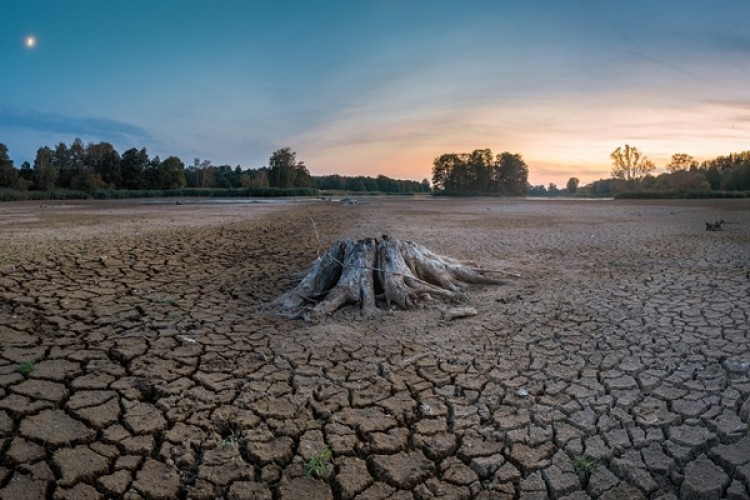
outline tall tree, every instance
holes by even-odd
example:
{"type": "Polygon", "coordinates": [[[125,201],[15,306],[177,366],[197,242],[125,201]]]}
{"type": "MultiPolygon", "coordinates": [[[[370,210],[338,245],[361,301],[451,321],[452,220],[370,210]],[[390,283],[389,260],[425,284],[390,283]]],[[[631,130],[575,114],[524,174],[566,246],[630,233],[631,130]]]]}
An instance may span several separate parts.
{"type": "Polygon", "coordinates": [[[307,187],[311,185],[311,180],[309,172],[304,163],[296,161],[296,153],[287,146],[273,152],[269,159],[268,173],[269,183],[272,186],[285,188],[296,187],[307,187]]]}
{"type": "Polygon", "coordinates": [[[19,172],[19,176],[26,181],[27,186],[31,185],[34,181],[34,172],[31,165],[28,161],[24,161],[21,166],[19,172]]]}
{"type": "Polygon", "coordinates": [[[568,194],[575,194],[580,183],[579,179],[575,177],[571,177],[568,181],[566,185],[566,190],[568,194]]]}
{"type": "Polygon", "coordinates": [[[161,189],[168,189],[166,190],[179,189],[185,187],[186,183],[184,172],[184,164],[177,156],[170,156],[163,161],[160,166],[160,179],[161,189]]]}
{"type": "Polygon", "coordinates": [[[4,144],[0,143],[0,188],[7,188],[16,187],[18,180],[18,173],[15,168],[12,160],[10,159],[7,146],[4,144]]]}
{"type": "Polygon", "coordinates": [[[73,165],[71,159],[71,154],[69,148],[64,142],[60,142],[55,148],[51,160],[52,166],[56,168],[58,172],[56,183],[58,187],[69,188],[70,186],[73,175],[73,165]]]}
{"type": "Polygon", "coordinates": [[[433,185],[436,190],[441,190],[449,192],[459,192],[468,190],[466,175],[468,155],[464,154],[448,153],[440,156],[435,159],[433,163],[433,185]]]}
{"type": "Polygon", "coordinates": [[[120,163],[121,159],[119,154],[111,144],[107,142],[101,142],[97,144],[91,143],[87,146],[87,162],[94,172],[99,175],[103,182],[111,188],[115,188],[120,186],[121,179],[120,172],[120,163]]]}
{"type": "Polygon", "coordinates": [[[49,192],[55,189],[57,180],[59,175],[59,171],[53,163],[53,152],[49,147],[45,146],[38,149],[36,155],[34,162],[34,168],[36,185],[37,189],[49,192]]]}
{"type": "Polygon", "coordinates": [[[497,193],[504,194],[522,196],[527,195],[528,183],[528,176],[529,170],[527,165],[520,154],[513,154],[507,151],[498,155],[496,160],[497,172],[496,181],[499,183],[497,193]]]}
{"type": "Polygon", "coordinates": [[[492,151],[489,149],[477,149],[470,154],[467,169],[467,186],[469,190],[478,192],[487,191],[491,183],[492,171],[494,160],[492,151]]]}
{"type": "Polygon", "coordinates": [[[626,144],[624,147],[619,147],[609,155],[613,162],[612,177],[616,179],[622,179],[627,181],[632,184],[633,183],[655,169],[654,163],[649,160],[635,147],[626,144]]]}
{"type": "Polygon", "coordinates": [[[698,164],[697,163],[692,156],[684,153],[676,153],[678,154],[673,154],[670,161],[666,166],[667,171],[671,173],[678,171],[682,171],[690,169],[692,170],[696,168],[698,164]]]}
{"type": "Polygon", "coordinates": [[[124,189],[129,189],[133,190],[142,189],[146,187],[145,171],[149,163],[149,157],[146,148],[139,150],[135,148],[131,148],[123,153],[120,165],[120,170],[122,182],[120,186],[124,189]]]}
{"type": "Polygon", "coordinates": [[[69,154],[71,171],[70,186],[73,189],[85,191],[91,191],[103,188],[104,183],[98,173],[96,173],[89,163],[88,151],[80,138],[76,138],[69,149],[69,154]]]}
{"type": "Polygon", "coordinates": [[[162,189],[160,175],[161,161],[158,155],[157,155],[147,163],[144,172],[144,187],[151,190],[162,189]]]}

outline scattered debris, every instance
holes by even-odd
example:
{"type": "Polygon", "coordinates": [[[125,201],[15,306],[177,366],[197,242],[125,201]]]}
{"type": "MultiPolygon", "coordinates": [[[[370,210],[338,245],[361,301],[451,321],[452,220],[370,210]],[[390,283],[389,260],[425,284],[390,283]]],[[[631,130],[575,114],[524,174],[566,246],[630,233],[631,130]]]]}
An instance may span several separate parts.
{"type": "Polygon", "coordinates": [[[517,392],[518,396],[523,397],[527,397],[529,394],[527,389],[523,388],[519,388],[517,392]]]}
{"type": "Polygon", "coordinates": [[[477,315],[478,311],[474,307],[469,306],[465,307],[460,307],[452,308],[445,310],[441,310],[441,319],[448,321],[455,319],[469,317],[477,315]]]}

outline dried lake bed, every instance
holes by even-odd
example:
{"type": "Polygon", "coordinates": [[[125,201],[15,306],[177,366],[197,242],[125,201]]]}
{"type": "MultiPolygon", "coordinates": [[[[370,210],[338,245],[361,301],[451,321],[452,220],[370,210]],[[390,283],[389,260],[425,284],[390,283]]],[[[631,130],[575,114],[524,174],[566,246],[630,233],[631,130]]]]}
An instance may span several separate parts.
{"type": "Polygon", "coordinates": [[[750,480],[750,200],[651,201],[441,200],[364,198],[356,206],[329,202],[254,203],[50,202],[0,204],[0,498],[663,498],[748,498],[750,480]],[[478,315],[444,322],[438,310],[397,311],[365,320],[349,309],[316,325],[267,316],[262,307],[290,286],[289,279],[337,239],[383,235],[418,242],[441,254],[520,275],[505,286],[474,286],[467,292],[478,315]],[[306,473],[315,459],[330,466],[320,468],[322,479],[306,473]],[[707,232],[704,223],[724,220],[723,231],[707,232]]]}

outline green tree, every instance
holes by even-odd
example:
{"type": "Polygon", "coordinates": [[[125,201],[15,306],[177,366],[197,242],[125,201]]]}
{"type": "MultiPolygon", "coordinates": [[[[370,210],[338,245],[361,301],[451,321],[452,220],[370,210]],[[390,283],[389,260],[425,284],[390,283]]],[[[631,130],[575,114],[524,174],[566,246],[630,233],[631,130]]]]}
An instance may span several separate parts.
{"type": "Polygon", "coordinates": [[[297,187],[307,187],[311,186],[311,178],[309,172],[303,162],[296,162],[296,152],[292,151],[290,147],[285,147],[278,150],[274,151],[269,159],[268,173],[269,183],[272,186],[284,188],[297,187]]]}
{"type": "Polygon", "coordinates": [[[13,188],[17,186],[19,176],[17,171],[14,166],[13,161],[9,158],[7,145],[0,143],[0,188],[13,188]]]}
{"type": "Polygon", "coordinates": [[[33,169],[31,165],[28,161],[24,161],[21,166],[19,172],[19,176],[25,180],[27,185],[33,184],[34,180],[34,173],[33,169]]]}
{"type": "Polygon", "coordinates": [[[578,178],[574,177],[571,177],[568,181],[566,185],[566,190],[568,194],[575,194],[578,188],[580,182],[578,178]]]}
{"type": "Polygon", "coordinates": [[[120,165],[121,159],[119,154],[111,144],[107,142],[101,142],[97,144],[90,143],[87,147],[86,155],[88,164],[107,186],[114,188],[119,187],[121,183],[120,165]]]}
{"type": "Polygon", "coordinates": [[[478,192],[487,192],[492,190],[492,172],[494,165],[494,158],[491,149],[478,149],[470,153],[467,168],[467,178],[466,182],[468,190],[478,192]]]}
{"type": "Polygon", "coordinates": [[[240,180],[241,187],[246,188],[257,188],[268,187],[269,185],[267,173],[267,169],[263,168],[259,169],[250,169],[246,171],[241,175],[240,180]]]}
{"type": "Polygon", "coordinates": [[[658,190],[679,191],[697,190],[704,191],[710,189],[710,185],[705,176],[702,172],[680,169],[667,174],[663,174],[657,177],[654,188],[658,190]]]}
{"type": "Polygon", "coordinates": [[[620,179],[628,181],[631,185],[641,178],[655,169],[654,163],[647,159],[636,147],[632,147],[626,144],[624,147],[619,147],[609,155],[613,162],[612,177],[616,179],[620,179]]]}
{"type": "Polygon", "coordinates": [[[70,150],[64,142],[60,142],[55,148],[51,160],[52,166],[57,170],[58,174],[56,182],[57,186],[64,188],[69,188],[70,186],[73,175],[73,163],[72,163],[70,150]]]}
{"type": "Polygon", "coordinates": [[[120,164],[121,184],[121,189],[136,190],[146,188],[146,180],[145,175],[146,169],[149,164],[149,157],[146,148],[139,150],[135,148],[131,148],[123,153],[120,164]]]}
{"type": "Polygon", "coordinates": [[[161,160],[157,154],[153,159],[149,160],[144,170],[144,188],[153,190],[162,189],[160,174],[161,160]]]}
{"type": "Polygon", "coordinates": [[[501,194],[524,196],[527,194],[528,184],[528,166],[519,154],[513,154],[507,151],[498,155],[496,160],[497,172],[495,181],[497,184],[497,192],[501,194]]]}
{"type": "Polygon", "coordinates": [[[184,164],[177,156],[170,156],[161,163],[159,168],[160,188],[170,190],[182,188],[186,186],[186,182],[184,172],[184,164]]]}
{"type": "Polygon", "coordinates": [[[470,154],[456,153],[444,154],[434,160],[432,182],[435,190],[451,193],[490,193],[512,195],[525,195],[527,191],[528,167],[520,155],[507,152],[498,155],[494,161],[492,151],[488,149],[478,149],[470,154]]]}
{"type": "Polygon", "coordinates": [[[448,153],[435,158],[433,165],[433,174],[432,179],[433,185],[436,190],[451,192],[460,192],[467,191],[469,187],[468,185],[467,172],[468,155],[464,154],[448,153]]]}
{"type": "Polygon", "coordinates": [[[49,192],[55,189],[57,180],[59,175],[59,171],[53,163],[54,153],[49,147],[45,146],[38,149],[35,157],[34,164],[35,180],[37,189],[49,192]]]}

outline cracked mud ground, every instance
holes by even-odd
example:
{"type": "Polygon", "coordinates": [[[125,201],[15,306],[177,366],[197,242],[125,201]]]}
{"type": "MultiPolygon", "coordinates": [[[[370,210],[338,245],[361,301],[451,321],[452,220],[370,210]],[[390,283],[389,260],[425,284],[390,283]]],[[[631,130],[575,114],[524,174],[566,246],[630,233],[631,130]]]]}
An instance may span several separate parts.
{"type": "Polygon", "coordinates": [[[750,204],[746,201],[686,202],[567,202],[480,200],[400,201],[369,201],[356,206],[316,204],[277,206],[140,206],[136,204],[7,204],[0,212],[0,498],[369,498],[748,498],[750,486],[750,204]],[[336,239],[384,234],[420,242],[439,253],[522,274],[507,287],[472,287],[469,296],[479,315],[446,323],[435,310],[401,311],[364,321],[349,311],[316,325],[265,317],[260,307],[289,287],[288,278],[336,239]],[[328,447],[334,460],[327,480],[304,476],[304,465],[328,447]],[[727,220],[722,232],[705,232],[704,221],[727,220]]]}

